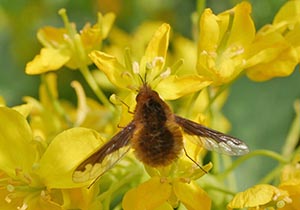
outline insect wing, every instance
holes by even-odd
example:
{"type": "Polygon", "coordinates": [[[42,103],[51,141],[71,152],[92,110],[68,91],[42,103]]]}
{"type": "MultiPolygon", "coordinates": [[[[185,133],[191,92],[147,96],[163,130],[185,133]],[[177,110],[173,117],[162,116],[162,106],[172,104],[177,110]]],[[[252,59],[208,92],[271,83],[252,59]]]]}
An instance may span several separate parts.
{"type": "Polygon", "coordinates": [[[187,134],[197,136],[200,141],[199,144],[205,148],[211,151],[215,151],[223,154],[235,156],[238,156],[246,154],[249,152],[248,146],[242,141],[234,137],[225,134],[220,132],[206,127],[202,125],[192,121],[175,115],[175,119],[176,121],[183,129],[187,134]]]}
{"type": "Polygon", "coordinates": [[[74,172],[72,177],[74,182],[83,182],[95,179],[99,177],[104,173],[111,168],[130,150],[130,146],[129,142],[132,137],[135,126],[132,122],[114,136],[113,135],[112,139],[105,144],[95,152],[91,154],[88,158],[79,165],[74,172]]]}

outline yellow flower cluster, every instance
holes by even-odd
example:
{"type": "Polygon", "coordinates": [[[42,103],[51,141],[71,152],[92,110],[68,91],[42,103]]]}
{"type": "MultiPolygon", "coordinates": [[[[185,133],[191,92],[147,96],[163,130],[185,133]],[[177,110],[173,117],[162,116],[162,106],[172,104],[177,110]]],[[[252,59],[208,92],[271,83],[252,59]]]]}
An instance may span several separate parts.
{"type": "MultiPolygon", "coordinates": [[[[166,23],[146,23],[138,29],[132,37],[113,27],[115,15],[110,13],[105,15],[99,13],[97,23],[92,26],[88,23],[78,32],[75,24],[70,22],[64,9],[59,11],[65,25],[62,29],[46,26],[38,31],[38,38],[43,47],[38,55],[26,65],[25,72],[30,75],[41,74],[41,83],[39,91],[39,99],[24,97],[25,104],[10,108],[6,106],[3,99],[0,103],[0,191],[0,209],[60,210],[67,209],[97,210],[102,209],[149,210],[185,209],[194,210],[227,209],[245,208],[250,209],[275,209],[294,210],[299,209],[300,185],[299,149],[295,143],[290,150],[294,153],[287,159],[283,157],[285,165],[280,167],[281,177],[280,184],[273,186],[269,184],[259,184],[243,192],[236,194],[233,189],[227,190],[225,185],[217,175],[221,171],[213,166],[218,160],[202,165],[206,152],[197,139],[188,135],[183,135],[185,155],[166,167],[152,168],[139,162],[128,149],[125,157],[121,161],[122,153],[102,164],[105,168],[101,178],[77,183],[72,178],[75,170],[87,157],[106,143],[118,129],[120,130],[132,120],[132,111],[135,110],[137,93],[146,82],[164,100],[177,100],[169,103],[180,115],[224,132],[228,131],[229,123],[220,111],[227,95],[227,87],[239,77],[246,75],[253,81],[262,81],[290,75],[300,60],[300,0],[291,0],[284,5],[276,15],[272,23],[256,31],[251,15],[251,5],[247,2],[243,2],[230,9],[219,14],[214,14],[211,9],[205,9],[198,22],[199,33],[196,42],[177,35],[170,40],[171,26],[166,23]],[[55,71],[60,70],[63,66],[80,72],[97,97],[97,100],[88,98],[81,84],[76,81],[71,82],[78,100],[77,106],[60,99],[57,84],[57,75],[55,71]],[[139,38],[150,31],[155,32],[145,48],[145,41],[139,38]],[[110,37],[110,45],[104,45],[103,41],[110,37]],[[172,51],[167,51],[171,41],[173,45],[172,51]],[[115,93],[110,97],[104,92],[108,91],[115,93]],[[128,49],[120,40],[127,41],[128,49]],[[99,68],[94,70],[92,63],[99,68]],[[212,169],[214,173],[207,174],[212,169]]],[[[294,136],[299,137],[299,131],[294,136]]],[[[246,157],[252,157],[250,152],[246,157]]]]}
{"type": "Polygon", "coordinates": [[[259,184],[252,187],[243,192],[238,193],[228,205],[228,209],[246,208],[251,209],[256,209],[260,210],[269,209],[295,210],[299,208],[300,204],[300,199],[299,201],[300,193],[300,177],[299,152],[292,162],[284,166],[282,170],[280,182],[279,186],[277,187],[267,184],[259,184]]]}

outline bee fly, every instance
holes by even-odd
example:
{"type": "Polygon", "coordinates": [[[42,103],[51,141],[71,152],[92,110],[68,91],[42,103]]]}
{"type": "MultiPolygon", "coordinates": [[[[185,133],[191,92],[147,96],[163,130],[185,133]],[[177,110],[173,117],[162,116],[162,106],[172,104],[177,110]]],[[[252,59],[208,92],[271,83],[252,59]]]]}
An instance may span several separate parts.
{"type": "Polygon", "coordinates": [[[113,166],[119,160],[132,148],[137,158],[145,164],[154,167],[158,167],[167,166],[177,159],[180,154],[184,149],[182,132],[192,135],[197,136],[199,144],[207,149],[228,155],[239,156],[249,152],[247,145],[240,140],[236,138],[214,130],[197,123],[176,115],[172,112],[170,108],[159,96],[157,92],[153,91],[149,85],[144,84],[140,89],[136,99],[137,104],[134,113],[133,120],[125,127],[114,136],[105,144],[91,155],[77,167],[73,175],[73,182],[84,182],[88,180],[96,179],[113,166]]]}

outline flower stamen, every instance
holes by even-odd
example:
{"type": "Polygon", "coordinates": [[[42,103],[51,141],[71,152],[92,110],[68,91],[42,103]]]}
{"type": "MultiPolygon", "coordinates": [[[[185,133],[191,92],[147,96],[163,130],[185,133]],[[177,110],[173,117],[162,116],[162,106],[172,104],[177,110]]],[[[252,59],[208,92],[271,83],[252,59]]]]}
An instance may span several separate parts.
{"type": "Polygon", "coordinates": [[[165,61],[165,59],[163,57],[159,56],[156,57],[155,56],[152,62],[152,66],[155,67],[158,63],[158,62],[163,64],[165,61]]]}
{"type": "Polygon", "coordinates": [[[163,79],[168,78],[166,77],[170,76],[171,72],[171,68],[169,66],[165,71],[160,74],[160,77],[163,79]]]}
{"type": "Polygon", "coordinates": [[[134,61],[132,64],[133,73],[135,74],[139,74],[140,72],[140,67],[138,62],[134,61]]]}
{"type": "Polygon", "coordinates": [[[22,203],[24,204],[20,207],[17,207],[18,210],[25,210],[29,207],[28,206],[26,203],[22,203]]]}

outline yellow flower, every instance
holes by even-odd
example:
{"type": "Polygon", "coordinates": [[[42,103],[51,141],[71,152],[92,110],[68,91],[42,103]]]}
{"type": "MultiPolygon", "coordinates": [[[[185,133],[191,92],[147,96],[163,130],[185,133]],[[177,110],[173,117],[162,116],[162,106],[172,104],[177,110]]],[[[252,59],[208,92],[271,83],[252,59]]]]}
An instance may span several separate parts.
{"type": "Polygon", "coordinates": [[[292,1],[288,1],[284,4],[276,15],[273,21],[273,25],[277,25],[285,39],[294,47],[297,52],[298,56],[298,62],[300,62],[300,40],[298,39],[300,32],[300,1],[298,0],[290,0],[292,1]]]}
{"type": "MultiPolygon", "coordinates": [[[[291,200],[292,201],[288,203],[281,209],[284,210],[295,210],[299,209],[300,203],[300,181],[299,176],[297,179],[293,179],[282,183],[279,185],[279,188],[288,192],[291,200]]],[[[299,172],[299,167],[298,170],[299,172]]]]}
{"type": "Polygon", "coordinates": [[[299,164],[300,158],[300,154],[296,154],[296,155],[291,163],[286,165],[283,169],[281,173],[281,183],[282,183],[295,179],[299,179],[300,181],[300,162],[299,164]]]}
{"type": "Polygon", "coordinates": [[[228,205],[227,207],[229,210],[231,209],[246,208],[250,210],[264,210],[268,208],[273,209],[281,208],[285,206],[287,204],[291,203],[292,201],[287,191],[280,189],[271,185],[265,184],[260,184],[258,185],[253,186],[255,187],[250,188],[243,192],[238,193],[232,200],[228,205]]]}
{"type": "Polygon", "coordinates": [[[267,25],[258,31],[253,42],[246,52],[247,58],[246,73],[249,78],[256,81],[264,81],[276,77],[289,76],[294,70],[300,59],[300,43],[298,38],[300,35],[300,20],[299,22],[300,14],[300,1],[296,0],[297,1],[288,1],[280,10],[276,15],[272,24],[273,25],[267,25]]]}
{"type": "Polygon", "coordinates": [[[39,74],[59,69],[64,65],[72,69],[80,68],[82,66],[92,63],[88,57],[89,52],[95,49],[100,49],[102,42],[107,36],[113,23],[115,18],[114,14],[109,13],[103,16],[98,12],[98,22],[93,26],[86,24],[79,34],[76,30],[76,25],[69,22],[65,10],[63,9],[59,12],[65,23],[65,28],[45,27],[39,30],[37,35],[39,40],[44,46],[41,50],[40,54],[35,57],[32,61],[27,63],[25,70],[27,74],[39,74]]]}
{"type": "Polygon", "coordinates": [[[284,206],[282,210],[295,210],[299,209],[300,203],[300,162],[299,164],[300,158],[300,154],[296,154],[292,162],[284,167],[281,174],[281,182],[279,186],[279,188],[288,192],[292,201],[292,202],[285,206],[284,206]]]}
{"type": "Polygon", "coordinates": [[[272,25],[267,25],[263,27],[255,34],[255,28],[252,20],[250,16],[251,10],[251,6],[248,2],[243,2],[237,5],[232,9],[224,12],[218,15],[214,15],[210,9],[206,9],[201,16],[200,27],[197,68],[199,74],[206,76],[214,80],[214,85],[220,85],[228,83],[235,79],[242,71],[246,71],[247,76],[251,79],[257,81],[264,81],[276,77],[287,76],[291,74],[300,60],[300,43],[298,38],[300,34],[299,8],[300,2],[296,0],[294,1],[288,1],[280,10],[275,17],[272,25]]]}
{"type": "Polygon", "coordinates": [[[90,57],[100,70],[104,72],[108,78],[116,87],[137,91],[143,82],[147,82],[154,89],[165,99],[176,99],[184,95],[197,91],[210,84],[211,83],[204,78],[196,75],[187,75],[179,77],[175,75],[171,75],[171,67],[165,67],[165,62],[169,40],[170,26],[167,24],[162,24],[154,34],[147,47],[144,55],[139,63],[135,61],[132,62],[130,57],[125,57],[125,65],[121,64],[116,57],[99,51],[94,51],[90,53],[90,57]]]}
{"type": "Polygon", "coordinates": [[[197,47],[194,41],[191,40],[179,34],[174,34],[173,38],[172,39],[172,50],[169,55],[171,62],[173,61],[175,62],[179,60],[183,64],[179,63],[182,65],[178,69],[176,73],[179,75],[190,74],[197,74],[196,68],[197,56],[197,47]]]}
{"type": "MultiPolygon", "coordinates": [[[[0,196],[0,205],[1,209],[27,209],[38,210],[45,209],[49,210],[56,209],[54,210],[62,209],[62,205],[67,205],[67,201],[71,197],[66,193],[58,189],[77,188],[85,185],[88,183],[76,184],[72,181],[72,174],[75,168],[86,156],[86,154],[90,153],[103,144],[102,140],[98,133],[90,129],[84,128],[73,128],[65,131],[56,136],[51,142],[48,147],[43,144],[38,136],[34,136],[30,127],[25,117],[28,112],[28,105],[17,107],[16,110],[5,107],[0,107],[0,118],[2,122],[0,125],[0,172],[1,179],[0,196]]],[[[81,196],[82,200],[78,201],[78,206],[87,206],[92,205],[95,195],[94,189],[90,189],[87,197],[81,196]]],[[[80,192],[77,190],[76,194],[84,193],[84,189],[80,192]]]]}
{"type": "Polygon", "coordinates": [[[214,81],[214,85],[220,85],[228,83],[236,78],[241,72],[243,70],[246,63],[245,56],[245,52],[253,40],[255,35],[255,28],[252,20],[250,16],[251,10],[251,5],[246,2],[242,2],[231,9],[217,15],[214,15],[210,9],[205,9],[201,17],[199,29],[200,31],[199,35],[197,69],[199,74],[210,78],[214,81]]]}
{"type": "Polygon", "coordinates": [[[59,133],[68,128],[81,126],[94,129],[100,132],[104,132],[107,134],[113,131],[113,123],[107,123],[109,122],[113,122],[112,113],[105,107],[92,99],[86,97],[84,90],[79,82],[73,81],[71,84],[76,93],[78,102],[76,108],[70,103],[59,98],[57,87],[57,75],[52,72],[42,76],[42,82],[39,89],[39,100],[28,96],[24,97],[25,102],[31,106],[30,115],[30,125],[34,134],[40,137],[47,144],[59,133]]]}
{"type": "MultiPolygon", "coordinates": [[[[210,210],[211,206],[211,200],[205,191],[198,186],[193,180],[198,178],[204,175],[204,172],[200,169],[192,166],[183,160],[179,160],[178,163],[174,164],[167,169],[166,168],[160,169],[148,169],[149,174],[153,177],[148,180],[137,187],[130,190],[124,196],[122,204],[124,210],[135,210],[146,209],[150,210],[167,209],[172,209],[177,207],[181,203],[189,210],[210,210]]],[[[209,171],[213,165],[209,163],[202,168],[206,171],[209,171]]]]}

